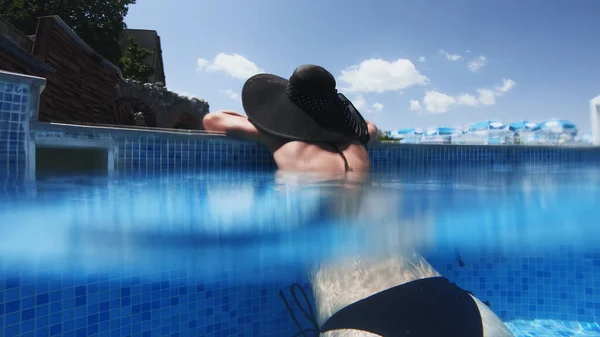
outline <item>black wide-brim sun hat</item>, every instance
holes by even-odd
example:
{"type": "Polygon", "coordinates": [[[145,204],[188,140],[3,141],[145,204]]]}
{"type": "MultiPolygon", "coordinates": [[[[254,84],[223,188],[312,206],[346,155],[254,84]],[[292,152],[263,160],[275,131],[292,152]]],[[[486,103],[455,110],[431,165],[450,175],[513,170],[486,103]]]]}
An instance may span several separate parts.
{"type": "Polygon", "coordinates": [[[250,122],[263,132],[285,139],[314,142],[346,142],[359,141],[367,144],[369,139],[368,126],[360,113],[347,98],[336,90],[336,82],[332,74],[320,66],[312,65],[304,65],[295,69],[289,80],[272,74],[260,74],[253,76],[246,81],[242,90],[242,99],[243,107],[250,122]]]}

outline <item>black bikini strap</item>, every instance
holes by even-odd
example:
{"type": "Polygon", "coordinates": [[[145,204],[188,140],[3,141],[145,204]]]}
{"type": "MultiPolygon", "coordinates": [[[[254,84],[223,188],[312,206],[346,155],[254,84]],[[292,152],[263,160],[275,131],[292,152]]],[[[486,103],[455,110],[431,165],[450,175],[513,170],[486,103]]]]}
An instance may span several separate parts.
{"type": "Polygon", "coordinates": [[[333,145],[337,152],[343,158],[345,167],[345,171],[348,172],[350,171],[348,163],[346,158],[342,151],[341,151],[337,145],[338,144],[333,144],[333,145]]]}
{"type": "Polygon", "coordinates": [[[306,332],[313,332],[316,336],[320,333],[320,329],[314,312],[306,293],[298,283],[295,283],[290,286],[290,292],[297,307],[301,310],[304,315],[312,324],[313,328],[303,329],[302,328],[300,323],[294,314],[291,308],[284,295],[282,290],[280,290],[279,294],[286,307],[288,312],[294,321],[294,322],[297,327],[299,332],[292,337],[302,336],[307,337],[306,332]],[[299,289],[303,296],[306,304],[308,308],[308,313],[302,306],[297,296],[296,295],[295,288],[299,289]]]}

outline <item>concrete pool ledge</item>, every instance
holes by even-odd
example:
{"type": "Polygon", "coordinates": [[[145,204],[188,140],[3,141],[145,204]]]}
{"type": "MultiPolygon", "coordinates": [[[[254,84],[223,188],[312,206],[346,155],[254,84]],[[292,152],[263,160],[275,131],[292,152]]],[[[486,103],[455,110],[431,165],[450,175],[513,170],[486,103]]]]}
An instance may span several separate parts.
{"type": "Polygon", "coordinates": [[[211,133],[200,130],[169,129],[138,126],[109,125],[97,124],[83,124],[33,122],[32,120],[31,124],[36,133],[41,134],[45,132],[56,132],[64,134],[80,135],[91,134],[103,134],[115,138],[131,136],[152,136],[179,139],[194,137],[200,137],[204,139],[209,139],[209,138],[235,142],[242,142],[249,143],[246,141],[242,141],[231,138],[222,133],[211,133]]]}

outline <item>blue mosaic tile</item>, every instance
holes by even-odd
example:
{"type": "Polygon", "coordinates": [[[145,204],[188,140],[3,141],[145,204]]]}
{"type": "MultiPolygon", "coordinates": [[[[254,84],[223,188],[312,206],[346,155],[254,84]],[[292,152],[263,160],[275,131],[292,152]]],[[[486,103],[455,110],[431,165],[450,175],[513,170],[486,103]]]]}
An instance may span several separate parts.
{"type": "MultiPolygon", "coordinates": [[[[441,252],[429,260],[439,272],[463,288],[469,290],[483,301],[489,301],[494,312],[505,321],[542,319],[562,321],[595,322],[600,321],[600,252],[600,246],[595,252],[585,251],[572,246],[562,245],[536,256],[521,255],[517,252],[501,255],[482,252],[469,252],[461,256],[462,267],[456,258],[440,258],[441,252]]],[[[456,256],[452,252],[445,256],[456,256]]]]}
{"type": "Polygon", "coordinates": [[[168,336],[173,335],[196,336],[206,335],[221,336],[268,336],[293,335],[295,327],[290,323],[287,311],[281,304],[277,293],[282,285],[242,286],[229,283],[223,280],[211,283],[199,282],[187,277],[185,269],[164,272],[161,279],[149,279],[139,276],[113,278],[108,273],[90,274],[31,276],[3,276],[0,280],[0,291],[4,298],[0,302],[0,335],[5,336],[19,336],[30,332],[37,336],[62,336],[68,334],[79,336],[101,335],[118,336],[168,336]]]}
{"type": "Polygon", "coordinates": [[[442,166],[446,168],[473,167],[487,168],[494,167],[521,167],[531,165],[562,165],[595,164],[600,163],[600,149],[591,147],[575,147],[527,146],[480,146],[472,145],[468,146],[460,145],[427,145],[423,144],[413,145],[406,144],[402,145],[387,145],[375,147],[370,150],[370,155],[375,172],[392,172],[407,168],[416,169],[438,168],[442,166]]]}
{"type": "Polygon", "coordinates": [[[0,177],[18,178],[23,176],[23,172],[25,168],[25,146],[27,137],[25,125],[26,121],[29,96],[29,86],[0,81],[0,177]]]}
{"type": "Polygon", "coordinates": [[[136,174],[143,175],[161,173],[170,174],[215,171],[226,169],[237,170],[250,170],[255,171],[276,169],[271,155],[267,149],[257,144],[199,137],[192,139],[177,140],[171,139],[158,139],[154,137],[140,137],[133,139],[123,139],[118,142],[118,153],[116,164],[118,171],[127,174],[136,174]]]}
{"type": "MultiPolygon", "coordinates": [[[[34,274],[17,270],[0,275],[0,336],[22,336],[30,333],[36,336],[87,336],[91,335],[124,336],[197,336],[202,335],[225,336],[291,336],[296,333],[295,327],[278,295],[279,290],[294,282],[303,283],[306,290],[310,291],[308,283],[300,277],[288,275],[289,283],[268,282],[246,285],[235,284],[227,273],[214,276],[212,280],[206,280],[204,275],[196,275],[185,269],[164,270],[160,276],[131,275],[124,273],[97,272],[91,273],[70,271],[57,274],[41,271],[34,274]]],[[[600,289],[600,253],[579,251],[569,246],[562,246],[547,254],[536,256],[470,254],[464,257],[465,266],[461,267],[442,257],[440,252],[429,259],[437,270],[484,301],[489,301],[493,310],[504,320],[517,337],[553,336],[600,336],[600,328],[597,324],[600,300],[595,290],[600,289]]]]}
{"type": "MultiPolygon", "coordinates": [[[[250,142],[242,142],[219,137],[208,137],[203,135],[189,136],[131,131],[69,127],[65,128],[59,127],[53,129],[45,125],[41,130],[37,130],[35,124],[32,128],[34,138],[57,137],[91,140],[105,139],[114,141],[117,146],[115,165],[118,172],[130,175],[172,174],[226,170],[261,171],[271,171],[276,168],[272,156],[266,147],[250,142]]],[[[457,170],[478,168],[486,171],[502,169],[600,164],[600,148],[586,147],[512,146],[483,146],[404,144],[400,145],[384,144],[370,149],[372,170],[377,173],[416,172],[442,169],[446,172],[457,170]]]]}

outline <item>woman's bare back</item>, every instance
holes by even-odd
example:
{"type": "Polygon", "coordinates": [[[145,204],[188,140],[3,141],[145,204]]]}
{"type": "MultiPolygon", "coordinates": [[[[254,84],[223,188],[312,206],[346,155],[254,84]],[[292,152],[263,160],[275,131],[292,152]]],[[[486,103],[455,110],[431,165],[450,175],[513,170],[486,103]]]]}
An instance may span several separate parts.
{"type": "Polygon", "coordinates": [[[298,141],[290,141],[276,147],[272,148],[274,159],[279,169],[283,170],[298,171],[312,171],[336,173],[349,171],[352,172],[365,172],[369,170],[370,166],[370,162],[369,155],[365,146],[357,142],[349,144],[316,144],[298,141]],[[345,159],[348,166],[348,170],[346,170],[345,159]]]}

